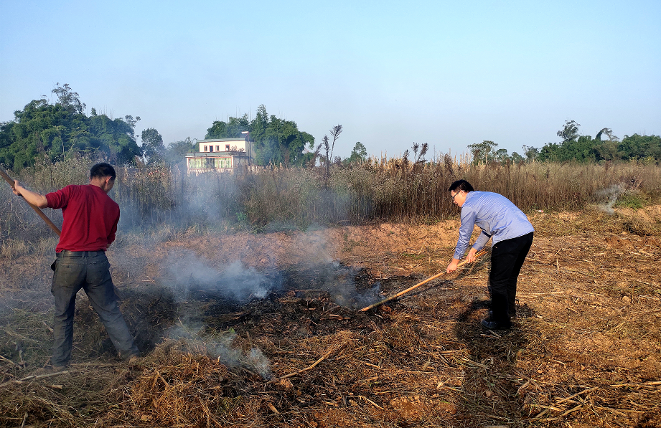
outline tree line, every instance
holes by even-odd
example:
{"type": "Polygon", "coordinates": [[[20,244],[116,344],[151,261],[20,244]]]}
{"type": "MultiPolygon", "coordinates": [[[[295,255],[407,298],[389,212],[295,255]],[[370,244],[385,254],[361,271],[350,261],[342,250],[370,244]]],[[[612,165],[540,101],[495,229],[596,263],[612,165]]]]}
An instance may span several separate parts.
{"type": "Polygon", "coordinates": [[[523,145],[523,155],[513,152],[510,156],[506,149],[497,149],[498,144],[488,139],[468,146],[474,163],[503,162],[513,162],[517,163],[527,161],[554,162],[563,162],[572,161],[584,163],[610,161],[640,161],[648,163],[659,162],[661,158],[661,137],[654,135],[626,135],[621,140],[615,136],[610,128],[603,128],[597,132],[594,138],[590,135],[579,135],[580,124],[573,120],[567,120],[562,128],[557,132],[557,136],[561,138],[560,142],[547,143],[541,148],[523,145]]]}
{"type": "MultiPolygon", "coordinates": [[[[17,171],[34,164],[39,160],[53,163],[74,156],[87,155],[121,165],[176,163],[182,162],[185,154],[197,151],[195,141],[189,138],[166,145],[157,129],[149,128],[142,131],[139,144],[135,129],[139,116],[128,115],[114,120],[92,108],[89,116],[85,112],[86,106],[68,84],[58,85],[52,91],[58,98],[52,105],[45,98],[31,101],[21,110],[14,112],[14,120],[0,124],[0,164],[17,171]]],[[[362,143],[356,142],[349,158],[342,159],[333,155],[335,144],[342,131],[342,125],[335,125],[317,146],[311,134],[299,130],[295,122],[268,115],[264,105],[260,105],[254,118],[250,120],[246,114],[240,117],[229,117],[227,121],[214,121],[205,134],[205,139],[248,137],[253,144],[254,160],[256,165],[312,166],[320,164],[328,171],[331,164],[348,164],[367,160],[367,150],[362,143]]],[[[525,161],[560,162],[568,161],[591,162],[626,160],[653,162],[661,161],[661,137],[634,134],[620,139],[608,128],[601,129],[594,137],[579,134],[580,124],[571,119],[556,133],[562,141],[545,145],[540,149],[530,146],[523,146],[523,154],[513,152],[510,156],[506,149],[498,149],[495,142],[488,140],[468,146],[475,163],[492,162],[521,162],[525,161]]]]}
{"type": "MultiPolygon", "coordinates": [[[[35,164],[39,160],[53,163],[78,155],[87,155],[121,165],[176,163],[182,162],[185,154],[198,151],[195,141],[189,138],[166,145],[157,129],[149,128],[142,131],[139,144],[135,129],[139,116],[128,115],[114,120],[92,108],[89,116],[85,112],[86,106],[68,84],[58,85],[52,91],[58,98],[52,105],[44,98],[31,101],[22,110],[14,112],[14,120],[0,124],[0,163],[16,171],[35,164]]],[[[247,137],[253,142],[256,165],[275,164],[289,166],[301,166],[319,162],[329,164],[334,160],[326,138],[315,148],[313,135],[299,130],[295,122],[268,115],[265,107],[261,104],[254,119],[249,120],[247,116],[229,118],[227,122],[214,121],[206,133],[205,139],[247,137]],[[324,143],[327,150],[323,156],[324,143]]],[[[345,162],[354,162],[367,159],[366,148],[357,142],[351,155],[345,162]]],[[[333,140],[333,144],[341,131],[341,124],[333,140]]]]}

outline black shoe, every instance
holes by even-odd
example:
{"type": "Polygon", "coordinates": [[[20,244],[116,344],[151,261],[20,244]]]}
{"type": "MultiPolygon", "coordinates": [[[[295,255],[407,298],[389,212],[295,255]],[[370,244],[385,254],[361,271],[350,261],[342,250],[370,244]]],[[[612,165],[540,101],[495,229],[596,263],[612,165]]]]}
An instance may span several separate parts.
{"type": "Polygon", "coordinates": [[[490,319],[491,318],[488,318],[481,321],[481,325],[485,328],[491,330],[507,330],[511,328],[511,322],[504,323],[495,321],[490,319]]]}

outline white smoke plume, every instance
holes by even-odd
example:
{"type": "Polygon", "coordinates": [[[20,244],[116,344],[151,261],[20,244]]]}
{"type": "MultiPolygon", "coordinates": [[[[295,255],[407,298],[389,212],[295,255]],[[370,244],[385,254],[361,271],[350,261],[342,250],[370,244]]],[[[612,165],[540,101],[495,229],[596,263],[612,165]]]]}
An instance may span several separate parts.
{"type": "Polygon", "coordinates": [[[333,259],[329,251],[330,245],[323,236],[306,236],[299,244],[302,247],[308,249],[308,260],[305,267],[315,273],[314,281],[317,287],[328,292],[333,302],[343,307],[354,309],[365,307],[380,300],[380,283],[376,283],[367,289],[358,290],[356,280],[357,269],[346,266],[333,259]]]}
{"type": "Polygon", "coordinates": [[[202,260],[191,251],[179,251],[170,255],[166,260],[167,272],[164,282],[170,286],[179,300],[185,300],[191,291],[205,291],[220,295],[224,298],[242,303],[254,298],[262,299],[272,291],[280,287],[281,281],[277,275],[270,277],[257,271],[254,267],[245,267],[241,261],[235,261],[226,266],[213,266],[207,261],[202,260]]]}
{"type": "Polygon", "coordinates": [[[245,352],[238,346],[234,343],[238,336],[233,330],[227,331],[218,338],[209,338],[202,335],[202,328],[194,328],[179,324],[171,329],[167,335],[169,339],[185,341],[191,352],[206,352],[206,355],[217,360],[229,368],[241,367],[258,374],[265,379],[271,379],[272,375],[270,362],[258,347],[251,347],[249,351],[245,352]]]}
{"type": "Polygon", "coordinates": [[[609,214],[614,214],[613,207],[617,201],[618,197],[626,191],[625,185],[620,184],[616,184],[604,189],[602,189],[596,192],[595,195],[600,198],[604,198],[607,200],[605,202],[598,204],[599,209],[609,214]]]}

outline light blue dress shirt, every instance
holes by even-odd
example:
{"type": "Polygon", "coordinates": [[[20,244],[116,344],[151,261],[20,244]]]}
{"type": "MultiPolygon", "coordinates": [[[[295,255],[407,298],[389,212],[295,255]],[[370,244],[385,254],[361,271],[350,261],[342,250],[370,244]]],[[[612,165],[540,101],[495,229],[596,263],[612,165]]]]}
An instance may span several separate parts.
{"type": "Polygon", "coordinates": [[[491,237],[493,246],[500,241],[516,238],[535,231],[525,214],[508,199],[497,193],[477,191],[471,191],[466,194],[466,199],[461,209],[461,223],[458,240],[454,255],[454,259],[461,259],[469,245],[475,224],[483,231],[472,247],[478,250],[484,247],[491,237]]]}

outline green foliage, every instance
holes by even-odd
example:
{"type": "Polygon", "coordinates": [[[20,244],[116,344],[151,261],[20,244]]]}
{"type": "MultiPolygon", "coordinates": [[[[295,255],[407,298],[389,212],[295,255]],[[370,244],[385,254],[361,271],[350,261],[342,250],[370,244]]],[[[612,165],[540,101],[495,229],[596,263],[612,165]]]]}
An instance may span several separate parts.
{"type": "Polygon", "coordinates": [[[579,124],[573,120],[567,120],[565,124],[562,129],[557,132],[557,135],[562,138],[563,143],[575,140],[579,136],[578,133],[579,124]]]}
{"type": "Polygon", "coordinates": [[[123,119],[112,120],[105,115],[97,115],[94,109],[89,117],[84,114],[85,104],[80,101],[77,93],[72,91],[68,84],[56,87],[53,91],[58,97],[56,104],[50,104],[44,99],[34,100],[27,104],[23,110],[14,112],[15,120],[0,125],[0,162],[16,171],[35,164],[38,159],[46,159],[50,162],[59,161],[82,154],[86,154],[121,165],[133,163],[135,157],[141,155],[141,151],[134,139],[134,129],[139,117],[127,116],[123,119]]]}
{"type": "Polygon", "coordinates": [[[302,166],[311,159],[312,154],[303,152],[306,146],[314,147],[314,137],[305,132],[299,131],[296,122],[280,119],[273,115],[269,117],[264,106],[260,105],[253,120],[249,122],[247,114],[240,118],[230,117],[227,122],[215,121],[207,130],[206,139],[217,138],[239,138],[245,136],[244,132],[248,132],[249,138],[254,143],[255,161],[257,165],[275,165],[282,164],[286,166],[302,166]]]}
{"type": "Polygon", "coordinates": [[[637,160],[642,160],[651,157],[657,161],[661,160],[661,136],[643,136],[636,134],[629,136],[625,136],[620,144],[618,144],[618,152],[620,153],[621,159],[628,160],[636,159],[637,160]]]}
{"type": "Polygon", "coordinates": [[[633,160],[648,163],[653,163],[661,161],[661,137],[653,135],[643,136],[637,134],[626,136],[620,142],[618,137],[613,134],[611,128],[602,128],[593,139],[588,135],[578,135],[579,124],[572,120],[566,122],[562,130],[556,134],[564,140],[559,143],[548,143],[539,150],[533,147],[524,146],[524,151],[528,160],[537,160],[547,162],[561,162],[574,161],[583,163],[622,160],[626,161],[633,160]],[[607,141],[603,139],[604,135],[608,137],[607,141]]]}
{"type": "Polygon", "coordinates": [[[524,162],[525,160],[525,158],[516,152],[513,152],[511,156],[511,158],[512,162],[517,163],[524,162]]]}
{"type": "Polygon", "coordinates": [[[485,140],[483,142],[472,144],[467,146],[471,152],[473,159],[474,163],[478,164],[482,162],[487,163],[494,158],[493,152],[495,148],[499,145],[493,141],[485,140]]]}
{"type": "Polygon", "coordinates": [[[152,128],[149,128],[142,131],[141,135],[143,155],[144,158],[148,164],[152,164],[159,163],[165,160],[166,150],[165,146],[164,146],[162,137],[156,129],[152,128]]]}
{"type": "Polygon", "coordinates": [[[367,161],[368,155],[366,148],[362,143],[358,142],[357,141],[349,157],[344,162],[345,164],[360,163],[367,161]]]}
{"type": "Polygon", "coordinates": [[[617,199],[615,206],[618,207],[624,207],[634,209],[639,209],[644,207],[650,204],[649,199],[643,194],[639,192],[631,193],[633,192],[628,192],[620,195],[617,199]]]}
{"type": "Polygon", "coordinates": [[[537,159],[539,155],[539,149],[534,147],[524,145],[523,147],[524,155],[526,159],[526,161],[531,162],[537,159]]]}
{"type": "Polygon", "coordinates": [[[177,164],[184,164],[185,160],[184,156],[189,153],[193,153],[197,151],[197,148],[194,142],[189,138],[187,139],[171,143],[166,149],[165,154],[165,160],[168,164],[172,165],[177,164]]]}

